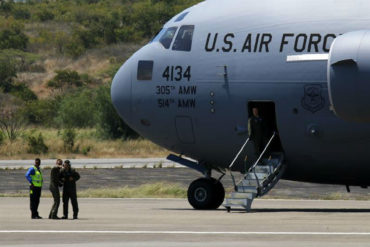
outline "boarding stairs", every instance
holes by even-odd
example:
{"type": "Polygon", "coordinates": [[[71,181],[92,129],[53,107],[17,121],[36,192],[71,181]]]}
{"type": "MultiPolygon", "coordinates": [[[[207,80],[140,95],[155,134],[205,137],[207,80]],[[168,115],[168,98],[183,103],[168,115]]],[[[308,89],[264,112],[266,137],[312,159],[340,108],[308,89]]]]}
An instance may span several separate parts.
{"type": "Polygon", "coordinates": [[[235,162],[249,142],[249,137],[239,152],[234,159],[229,167],[230,174],[234,185],[234,191],[230,194],[229,198],[226,198],[223,205],[229,213],[232,208],[244,208],[248,213],[251,209],[251,206],[254,199],[266,195],[276,184],[284,173],[285,167],[283,163],[284,157],[283,153],[279,152],[276,152],[265,155],[267,150],[274,138],[276,138],[276,133],[273,134],[263,151],[255,162],[247,171],[239,182],[235,182],[235,177],[232,173],[231,168],[234,166],[235,162]]]}

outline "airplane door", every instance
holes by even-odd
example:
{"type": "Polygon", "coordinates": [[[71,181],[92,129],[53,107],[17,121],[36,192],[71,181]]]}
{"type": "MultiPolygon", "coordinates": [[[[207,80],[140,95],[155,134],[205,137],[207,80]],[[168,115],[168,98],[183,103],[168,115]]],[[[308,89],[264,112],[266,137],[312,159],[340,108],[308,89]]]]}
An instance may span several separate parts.
{"type": "Polygon", "coordinates": [[[253,115],[253,108],[257,108],[258,110],[259,115],[262,119],[264,123],[265,128],[264,129],[264,142],[263,146],[265,146],[270,138],[271,138],[274,132],[278,133],[277,134],[276,136],[271,143],[271,144],[266,153],[270,152],[282,152],[283,150],[280,140],[278,128],[276,118],[275,103],[272,101],[249,101],[248,104],[248,119],[252,117],[253,115]]]}

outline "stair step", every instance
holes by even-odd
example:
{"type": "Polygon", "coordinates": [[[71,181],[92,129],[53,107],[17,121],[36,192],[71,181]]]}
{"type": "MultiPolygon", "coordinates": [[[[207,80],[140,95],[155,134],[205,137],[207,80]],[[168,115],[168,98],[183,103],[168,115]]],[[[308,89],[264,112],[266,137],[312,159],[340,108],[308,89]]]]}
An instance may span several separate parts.
{"type": "Polygon", "coordinates": [[[252,193],[257,193],[257,189],[256,186],[248,186],[238,185],[237,188],[237,192],[252,193]]]}
{"type": "Polygon", "coordinates": [[[248,204],[251,204],[252,200],[250,199],[237,199],[227,198],[229,199],[225,199],[225,204],[223,205],[227,206],[225,205],[231,206],[229,205],[239,206],[237,205],[242,206],[248,206],[248,204]]]}
{"type": "MultiPolygon", "coordinates": [[[[247,186],[254,187],[258,186],[257,181],[256,179],[245,179],[241,181],[239,185],[238,183],[238,186],[245,186],[243,187],[247,186]]],[[[264,179],[260,179],[258,180],[260,184],[260,185],[266,180],[264,179]]]]}
{"type": "Polygon", "coordinates": [[[255,198],[256,197],[256,193],[252,193],[248,192],[249,193],[237,192],[232,192],[231,195],[231,199],[251,199],[251,200],[255,198]]]}
{"type": "Polygon", "coordinates": [[[275,166],[256,166],[255,171],[258,173],[267,173],[269,174],[273,172],[275,168],[273,167],[275,166]]]}
{"type": "Polygon", "coordinates": [[[256,180],[256,177],[260,180],[264,179],[270,175],[270,173],[248,173],[245,177],[245,179],[254,180],[256,180]]]}

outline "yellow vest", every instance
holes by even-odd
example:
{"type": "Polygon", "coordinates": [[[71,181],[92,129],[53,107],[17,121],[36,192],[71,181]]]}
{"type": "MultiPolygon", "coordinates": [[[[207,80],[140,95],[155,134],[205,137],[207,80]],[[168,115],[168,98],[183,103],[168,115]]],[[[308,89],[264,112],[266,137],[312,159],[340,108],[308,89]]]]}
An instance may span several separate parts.
{"type": "Polygon", "coordinates": [[[32,184],[36,187],[42,187],[43,182],[43,178],[42,175],[41,170],[38,170],[37,167],[34,166],[35,173],[34,175],[30,175],[30,176],[32,180],[32,184]]]}

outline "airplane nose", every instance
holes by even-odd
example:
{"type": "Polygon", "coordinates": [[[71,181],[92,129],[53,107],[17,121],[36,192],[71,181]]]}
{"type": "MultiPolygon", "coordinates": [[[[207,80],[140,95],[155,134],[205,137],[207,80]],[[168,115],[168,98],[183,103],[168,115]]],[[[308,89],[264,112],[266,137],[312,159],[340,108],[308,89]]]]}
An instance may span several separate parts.
{"type": "Polygon", "coordinates": [[[118,71],[114,77],[111,88],[111,96],[112,102],[114,106],[118,113],[125,122],[129,124],[131,120],[131,90],[132,86],[131,71],[130,61],[126,61],[122,67],[118,71]]]}

